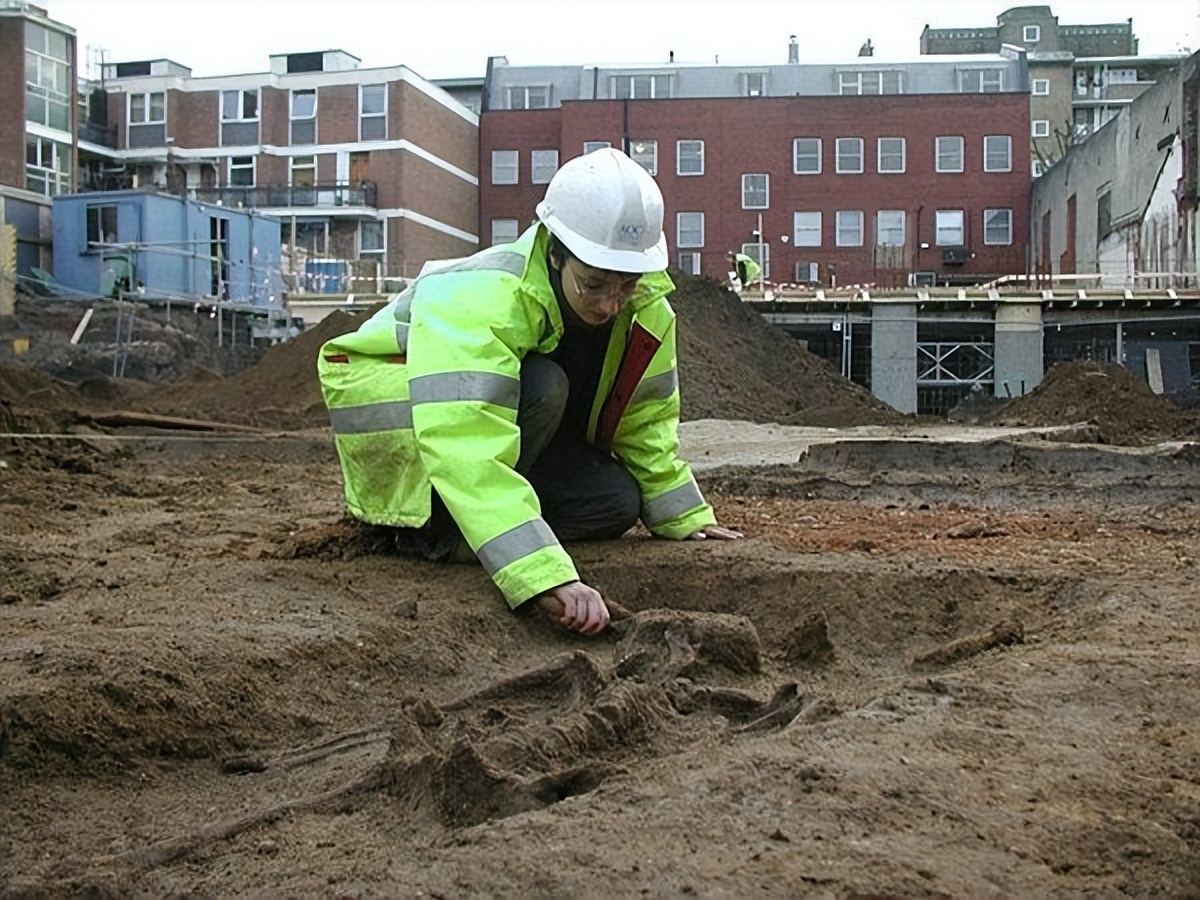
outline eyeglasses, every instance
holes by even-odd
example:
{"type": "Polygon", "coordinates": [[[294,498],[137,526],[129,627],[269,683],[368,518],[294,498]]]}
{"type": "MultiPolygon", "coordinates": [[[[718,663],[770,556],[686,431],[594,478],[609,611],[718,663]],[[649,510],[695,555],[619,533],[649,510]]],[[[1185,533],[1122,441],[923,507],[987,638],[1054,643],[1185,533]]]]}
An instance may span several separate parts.
{"type": "Polygon", "coordinates": [[[635,288],[641,276],[637,274],[625,277],[618,281],[606,280],[602,283],[583,284],[569,261],[563,267],[571,280],[572,287],[578,295],[600,301],[614,299],[620,300],[629,296],[635,288]]]}

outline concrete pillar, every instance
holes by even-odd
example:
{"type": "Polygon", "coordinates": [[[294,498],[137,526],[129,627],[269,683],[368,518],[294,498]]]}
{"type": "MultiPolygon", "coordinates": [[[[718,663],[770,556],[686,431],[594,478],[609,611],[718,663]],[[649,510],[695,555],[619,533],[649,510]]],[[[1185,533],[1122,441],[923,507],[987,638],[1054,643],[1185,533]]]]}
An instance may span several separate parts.
{"type": "Polygon", "coordinates": [[[1042,309],[1040,301],[1001,301],[996,307],[994,352],[995,372],[994,395],[999,398],[1017,397],[1028,393],[1041,382],[1043,375],[1043,336],[1042,309]]]}
{"type": "Polygon", "coordinates": [[[0,224],[0,317],[14,315],[15,311],[16,263],[16,242],[17,234],[15,226],[6,224],[0,224]]]}
{"type": "Polygon", "coordinates": [[[872,305],[871,342],[871,382],[873,395],[903,413],[917,413],[917,308],[915,303],[909,302],[896,303],[876,300],[872,305]]]}

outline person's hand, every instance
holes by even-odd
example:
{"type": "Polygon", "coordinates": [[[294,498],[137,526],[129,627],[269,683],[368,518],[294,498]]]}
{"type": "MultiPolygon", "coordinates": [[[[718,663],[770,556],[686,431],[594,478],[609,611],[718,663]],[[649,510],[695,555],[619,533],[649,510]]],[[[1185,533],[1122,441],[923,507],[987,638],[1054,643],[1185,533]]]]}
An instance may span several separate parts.
{"type": "Polygon", "coordinates": [[[686,540],[703,540],[707,539],[720,540],[735,540],[743,538],[745,536],[740,532],[717,525],[713,525],[696,531],[689,535],[686,540]]]}
{"type": "Polygon", "coordinates": [[[607,605],[599,592],[581,582],[576,581],[555,588],[537,602],[550,613],[566,628],[589,636],[599,634],[608,626],[611,616],[607,605]]]}

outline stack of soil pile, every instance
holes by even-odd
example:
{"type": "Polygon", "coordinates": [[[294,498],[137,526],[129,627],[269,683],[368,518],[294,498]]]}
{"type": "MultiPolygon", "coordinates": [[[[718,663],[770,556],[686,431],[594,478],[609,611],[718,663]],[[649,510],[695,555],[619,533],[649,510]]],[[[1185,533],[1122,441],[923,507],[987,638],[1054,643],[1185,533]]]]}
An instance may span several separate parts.
{"type": "Polygon", "coordinates": [[[1098,442],[1114,445],[1146,445],[1171,440],[1200,440],[1200,416],[1194,411],[1185,411],[1154,393],[1144,381],[1118,364],[1077,361],[1052,366],[1039,386],[1027,395],[1014,400],[982,418],[981,424],[1005,426],[1051,426],[1087,422],[1096,426],[1098,442]]]}

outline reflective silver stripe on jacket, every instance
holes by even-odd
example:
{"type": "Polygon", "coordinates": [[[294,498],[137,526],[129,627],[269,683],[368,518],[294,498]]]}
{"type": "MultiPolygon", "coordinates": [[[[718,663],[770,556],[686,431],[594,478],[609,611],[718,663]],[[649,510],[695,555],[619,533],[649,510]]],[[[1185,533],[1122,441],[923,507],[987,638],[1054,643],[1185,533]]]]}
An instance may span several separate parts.
{"type": "Polygon", "coordinates": [[[520,388],[519,378],[493,373],[464,371],[424,375],[412,378],[409,383],[410,396],[414,404],[451,401],[479,401],[516,410],[519,402],[520,388]]]}
{"type": "Polygon", "coordinates": [[[642,520],[647,527],[652,528],[656,525],[678,517],[702,505],[704,500],[695,482],[689,482],[643,503],[641,513],[642,520]]]}
{"type": "Polygon", "coordinates": [[[360,434],[413,428],[411,405],[408,401],[384,401],[345,408],[333,408],[329,410],[332,427],[335,434],[340,435],[360,434]]]}
{"type": "Polygon", "coordinates": [[[555,546],[559,543],[553,532],[543,519],[539,518],[524,523],[488,541],[479,548],[477,556],[485,570],[492,576],[505,567],[538,551],[547,547],[555,546]]]}
{"type": "Polygon", "coordinates": [[[676,368],[655,376],[643,379],[634,392],[630,400],[630,405],[653,400],[664,400],[672,396],[678,387],[678,377],[676,368]]]}

